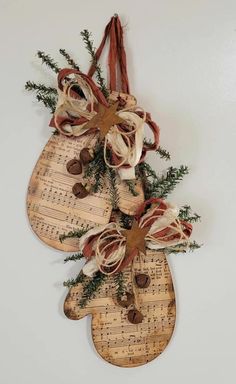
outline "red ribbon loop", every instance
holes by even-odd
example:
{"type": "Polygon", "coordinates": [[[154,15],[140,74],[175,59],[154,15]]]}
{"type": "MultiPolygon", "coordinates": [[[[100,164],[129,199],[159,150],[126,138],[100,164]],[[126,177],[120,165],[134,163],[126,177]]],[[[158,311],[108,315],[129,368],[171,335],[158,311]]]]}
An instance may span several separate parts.
{"type": "MultiPolygon", "coordinates": [[[[103,38],[101,43],[95,54],[96,60],[97,61],[99,60],[108,38],[110,39],[110,45],[109,49],[108,60],[110,80],[110,91],[117,91],[117,64],[119,64],[120,74],[121,89],[120,91],[128,94],[130,93],[128,77],[126,56],[123,39],[123,29],[120,20],[118,16],[113,16],[110,21],[107,25],[105,29],[103,38]]],[[[88,76],[92,77],[95,73],[96,67],[93,63],[88,72],[88,76]]]]}

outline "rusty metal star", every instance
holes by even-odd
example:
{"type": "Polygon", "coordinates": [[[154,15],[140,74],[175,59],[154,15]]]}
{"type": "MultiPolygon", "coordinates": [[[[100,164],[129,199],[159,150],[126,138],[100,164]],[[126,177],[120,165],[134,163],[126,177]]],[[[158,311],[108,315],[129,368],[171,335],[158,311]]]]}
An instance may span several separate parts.
{"type": "Polygon", "coordinates": [[[146,243],[145,238],[150,229],[150,225],[149,227],[141,228],[138,226],[138,222],[134,219],[131,229],[126,230],[122,231],[123,236],[126,237],[126,254],[130,254],[130,252],[136,249],[145,254],[146,254],[146,243]]]}
{"type": "Polygon", "coordinates": [[[118,102],[116,102],[116,103],[108,107],[106,107],[99,103],[98,106],[98,113],[83,127],[88,129],[93,128],[99,128],[100,130],[100,140],[103,140],[106,135],[109,131],[112,126],[118,124],[124,123],[124,120],[121,118],[116,114],[118,106],[118,102]]]}

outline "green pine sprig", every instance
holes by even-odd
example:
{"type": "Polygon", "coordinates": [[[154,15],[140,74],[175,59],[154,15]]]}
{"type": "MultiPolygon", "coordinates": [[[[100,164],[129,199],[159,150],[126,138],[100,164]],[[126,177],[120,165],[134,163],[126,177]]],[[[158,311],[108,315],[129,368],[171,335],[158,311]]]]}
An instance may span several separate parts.
{"type": "Polygon", "coordinates": [[[42,61],[42,63],[49,67],[52,70],[56,73],[57,73],[61,70],[60,69],[57,63],[51,57],[51,56],[42,51],[38,51],[37,54],[37,55],[42,61]]]}
{"type": "Polygon", "coordinates": [[[132,180],[124,180],[125,184],[127,185],[130,192],[133,196],[138,196],[139,194],[136,190],[135,188],[136,184],[136,182],[132,180]]]}
{"type": "MultiPolygon", "coordinates": [[[[162,159],[166,160],[166,161],[171,159],[171,156],[169,152],[165,149],[159,146],[157,150],[155,151],[162,159]]],[[[147,146],[151,146],[152,145],[152,141],[150,139],[144,138],[143,143],[143,144],[147,146]]]]}
{"type": "Polygon", "coordinates": [[[59,238],[59,239],[61,243],[65,240],[69,238],[79,238],[83,235],[89,230],[92,229],[88,227],[85,229],[83,228],[76,231],[71,231],[66,234],[65,233],[60,235],[59,238]]]}
{"type": "Polygon", "coordinates": [[[139,169],[140,175],[144,185],[145,197],[148,198],[152,197],[165,198],[173,191],[176,186],[183,178],[183,177],[189,173],[188,167],[182,165],[178,168],[170,167],[167,170],[165,175],[159,176],[156,173],[151,167],[150,165],[144,162],[139,165],[139,169]]]}
{"type": "Polygon", "coordinates": [[[74,254],[65,258],[64,261],[65,263],[69,261],[77,261],[83,259],[81,258],[85,258],[84,257],[83,253],[79,253],[81,252],[74,254]]]}
{"type": "Polygon", "coordinates": [[[193,241],[188,244],[188,248],[190,251],[194,251],[200,248],[201,248],[202,244],[199,244],[195,241],[193,241]]]}
{"type": "Polygon", "coordinates": [[[167,197],[169,193],[171,193],[179,182],[182,181],[183,177],[189,173],[189,170],[187,166],[185,166],[181,165],[179,168],[171,167],[170,166],[167,170],[166,175],[161,176],[159,180],[153,185],[153,191],[152,195],[154,198],[154,196],[162,198],[166,198],[167,197]]]}
{"type": "Polygon", "coordinates": [[[59,49],[60,54],[65,58],[67,62],[72,68],[78,70],[79,72],[80,68],[79,67],[71,57],[68,52],[64,49],[59,49]]]}
{"type": "Polygon", "coordinates": [[[180,208],[179,215],[178,214],[179,219],[186,221],[190,223],[194,223],[199,221],[201,218],[201,216],[196,213],[192,211],[191,207],[188,205],[184,205],[184,206],[180,208]]]}
{"type": "Polygon", "coordinates": [[[89,53],[91,57],[91,61],[92,63],[95,67],[96,71],[96,75],[97,81],[99,85],[102,92],[107,99],[109,95],[109,92],[107,88],[105,80],[102,75],[102,70],[100,64],[98,64],[96,57],[96,50],[93,44],[93,42],[91,38],[91,33],[87,30],[86,29],[81,32],[81,34],[82,38],[85,44],[85,46],[89,53]]]}
{"type": "Polygon", "coordinates": [[[90,279],[88,283],[85,285],[84,286],[83,290],[82,297],[79,302],[79,306],[82,308],[84,308],[89,301],[93,298],[94,298],[97,292],[98,292],[102,285],[104,283],[107,276],[99,271],[99,272],[96,273],[94,277],[90,279]]]}
{"type": "Polygon", "coordinates": [[[47,95],[57,95],[57,90],[56,88],[47,86],[43,84],[39,83],[38,84],[32,81],[27,81],[25,85],[25,89],[29,91],[36,91],[37,93],[41,93],[47,95]]]}
{"type": "Polygon", "coordinates": [[[144,175],[146,179],[151,178],[154,180],[158,180],[158,177],[156,173],[148,163],[144,162],[138,164],[137,169],[139,174],[141,172],[142,174],[142,178],[144,175]]]}
{"type": "Polygon", "coordinates": [[[119,194],[118,192],[116,180],[117,180],[117,174],[115,170],[114,169],[107,166],[106,167],[106,174],[108,182],[109,193],[111,202],[113,209],[117,209],[119,202],[119,194]]]}
{"type": "Polygon", "coordinates": [[[66,281],[64,281],[63,285],[66,287],[70,288],[80,283],[84,283],[84,280],[85,282],[87,276],[83,274],[83,272],[81,271],[78,276],[74,279],[70,279],[66,281]]]}
{"type": "Polygon", "coordinates": [[[186,253],[188,250],[192,252],[200,248],[201,248],[202,245],[198,244],[196,241],[192,241],[192,242],[185,243],[174,245],[176,246],[168,247],[167,247],[162,250],[164,251],[168,254],[175,253],[186,253]]]}
{"type": "Polygon", "coordinates": [[[43,93],[38,93],[36,96],[36,98],[38,102],[42,102],[46,108],[48,108],[52,114],[55,112],[56,106],[57,101],[56,98],[50,95],[46,95],[43,93]]]}
{"type": "Polygon", "coordinates": [[[57,99],[57,92],[56,88],[47,86],[43,84],[39,83],[38,84],[34,82],[30,81],[27,81],[25,85],[25,89],[28,91],[35,91],[36,93],[36,98],[38,102],[42,102],[46,108],[50,109],[51,113],[54,113],[56,107],[57,99]]]}
{"type": "Polygon", "coordinates": [[[163,159],[167,161],[171,159],[171,156],[169,152],[163,148],[159,146],[159,147],[156,151],[157,154],[159,154],[159,156],[163,159]]]}

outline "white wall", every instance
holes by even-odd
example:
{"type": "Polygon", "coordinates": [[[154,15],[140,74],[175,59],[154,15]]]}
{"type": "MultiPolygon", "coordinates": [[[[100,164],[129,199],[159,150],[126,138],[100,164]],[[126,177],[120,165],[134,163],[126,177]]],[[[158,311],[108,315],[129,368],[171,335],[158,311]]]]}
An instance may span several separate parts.
{"type": "MultiPolygon", "coordinates": [[[[235,251],[235,192],[236,48],[236,4],[234,0],[195,0],[95,1],[1,0],[0,25],[1,55],[1,151],[1,244],[0,309],[1,313],[0,342],[1,363],[0,382],[4,384],[58,384],[86,382],[120,383],[127,380],[131,383],[155,382],[164,384],[235,383],[235,283],[236,256],[235,251]],[[75,323],[64,318],[62,307],[66,292],[61,283],[66,278],[75,274],[78,266],[64,266],[62,254],[46,247],[31,233],[25,211],[25,200],[28,180],[34,165],[50,134],[48,126],[49,114],[24,91],[24,82],[29,79],[54,82],[53,75],[41,66],[35,55],[37,49],[45,50],[59,59],[57,49],[65,47],[76,56],[85,71],[88,67],[88,56],[80,39],[79,32],[86,27],[93,32],[95,43],[99,43],[105,25],[114,12],[119,13],[125,26],[131,88],[142,106],[151,112],[161,128],[161,144],[171,151],[173,165],[188,164],[192,172],[172,195],[171,200],[180,205],[188,202],[202,217],[202,222],[195,227],[194,238],[205,246],[194,254],[174,255],[169,258],[176,286],[178,310],[177,324],[172,341],[162,356],[145,366],[128,370],[111,366],[99,358],[92,345],[88,318],[75,323]]],[[[167,164],[150,155],[150,160],[157,170],[163,169],[167,164]]]]}

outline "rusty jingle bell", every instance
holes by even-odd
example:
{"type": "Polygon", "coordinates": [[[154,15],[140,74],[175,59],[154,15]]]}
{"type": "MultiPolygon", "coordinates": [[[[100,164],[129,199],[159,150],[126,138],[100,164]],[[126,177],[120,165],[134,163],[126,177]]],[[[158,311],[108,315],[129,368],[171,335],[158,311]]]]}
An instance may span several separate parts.
{"type": "Polygon", "coordinates": [[[72,186],[72,191],[73,193],[77,198],[82,199],[88,196],[89,192],[87,190],[83,185],[82,183],[75,183],[73,187],[72,186]]]}
{"type": "Polygon", "coordinates": [[[80,161],[76,159],[72,159],[69,161],[68,162],[66,166],[66,170],[67,168],[68,173],[75,175],[81,174],[82,172],[82,165],[80,161]]]}

